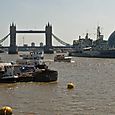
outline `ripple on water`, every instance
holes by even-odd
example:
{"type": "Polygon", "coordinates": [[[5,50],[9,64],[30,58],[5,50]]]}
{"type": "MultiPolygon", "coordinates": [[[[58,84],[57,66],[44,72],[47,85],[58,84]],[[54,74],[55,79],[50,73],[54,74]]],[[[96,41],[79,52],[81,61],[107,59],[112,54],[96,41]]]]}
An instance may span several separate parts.
{"type": "MultiPolygon", "coordinates": [[[[8,105],[12,107],[14,111],[14,114],[19,115],[30,115],[28,114],[36,115],[40,114],[41,115],[114,115],[115,113],[115,89],[114,91],[115,85],[115,72],[114,70],[115,60],[111,59],[81,58],[75,57],[71,59],[76,62],[72,63],[56,63],[52,61],[49,64],[49,68],[53,69],[58,70],[58,82],[56,83],[51,84],[35,83],[26,83],[4,84],[0,84],[0,100],[1,106],[8,105]],[[67,90],[67,83],[69,82],[73,82],[75,86],[75,88],[71,90],[67,90]]],[[[5,54],[1,57],[8,61],[12,61],[12,56],[13,56],[13,59],[18,59],[17,55],[12,55],[9,55],[5,54]]],[[[53,60],[53,55],[45,55],[46,57],[44,58],[53,60]]]]}

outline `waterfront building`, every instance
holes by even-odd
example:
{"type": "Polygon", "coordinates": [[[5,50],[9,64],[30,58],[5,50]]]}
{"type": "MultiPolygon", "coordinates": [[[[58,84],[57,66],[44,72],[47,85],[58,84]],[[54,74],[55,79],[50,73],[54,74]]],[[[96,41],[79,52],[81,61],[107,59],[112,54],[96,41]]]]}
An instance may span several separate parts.
{"type": "Polygon", "coordinates": [[[33,41],[31,44],[31,47],[35,47],[35,43],[33,41]]]}

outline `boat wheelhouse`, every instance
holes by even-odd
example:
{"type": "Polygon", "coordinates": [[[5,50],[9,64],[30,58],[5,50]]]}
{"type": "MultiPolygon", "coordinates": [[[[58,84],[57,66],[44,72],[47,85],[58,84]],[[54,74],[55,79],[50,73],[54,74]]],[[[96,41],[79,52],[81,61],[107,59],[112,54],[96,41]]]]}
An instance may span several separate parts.
{"type": "Polygon", "coordinates": [[[55,56],[54,59],[55,62],[71,62],[71,57],[67,56],[66,56],[63,54],[59,54],[55,56]]]}

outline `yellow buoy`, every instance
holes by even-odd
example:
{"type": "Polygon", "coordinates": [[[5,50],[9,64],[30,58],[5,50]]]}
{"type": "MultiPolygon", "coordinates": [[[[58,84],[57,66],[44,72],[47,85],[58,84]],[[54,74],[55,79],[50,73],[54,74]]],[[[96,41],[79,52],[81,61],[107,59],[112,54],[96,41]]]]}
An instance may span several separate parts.
{"type": "Polygon", "coordinates": [[[0,111],[0,115],[12,115],[12,108],[7,106],[5,106],[1,108],[0,111]]]}
{"type": "Polygon", "coordinates": [[[70,83],[67,84],[67,88],[70,89],[74,88],[74,84],[70,82],[70,83]]]}

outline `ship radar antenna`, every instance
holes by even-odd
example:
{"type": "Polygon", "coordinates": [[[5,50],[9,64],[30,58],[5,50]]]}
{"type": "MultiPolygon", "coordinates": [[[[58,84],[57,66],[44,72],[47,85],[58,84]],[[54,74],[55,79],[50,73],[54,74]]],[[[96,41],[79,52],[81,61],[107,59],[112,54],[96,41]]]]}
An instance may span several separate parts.
{"type": "Polygon", "coordinates": [[[100,26],[98,26],[97,29],[97,39],[99,39],[101,34],[100,30],[100,26]]]}

